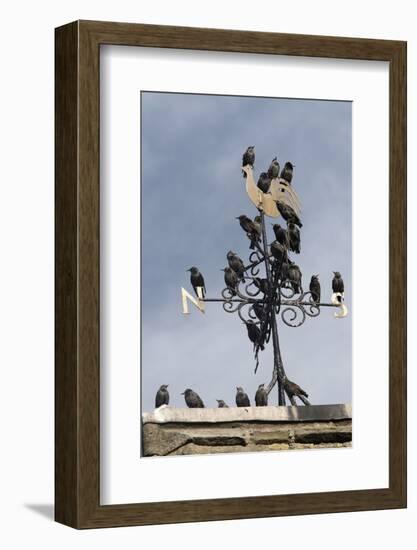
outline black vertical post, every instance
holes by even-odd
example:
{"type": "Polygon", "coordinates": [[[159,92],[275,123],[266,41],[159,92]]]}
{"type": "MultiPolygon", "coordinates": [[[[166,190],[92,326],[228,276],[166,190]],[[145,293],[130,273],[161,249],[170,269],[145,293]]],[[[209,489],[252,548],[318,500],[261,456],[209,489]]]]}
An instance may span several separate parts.
{"type": "Polygon", "coordinates": [[[264,212],[260,209],[262,231],[263,249],[265,260],[265,266],[267,281],[268,281],[269,297],[272,303],[271,316],[271,328],[274,352],[274,369],[277,374],[278,398],[278,405],[285,405],[285,394],[282,381],[283,382],[285,374],[281,356],[279,342],[276,319],[274,303],[271,295],[273,287],[272,273],[270,268],[268,246],[265,224],[264,212]]]}

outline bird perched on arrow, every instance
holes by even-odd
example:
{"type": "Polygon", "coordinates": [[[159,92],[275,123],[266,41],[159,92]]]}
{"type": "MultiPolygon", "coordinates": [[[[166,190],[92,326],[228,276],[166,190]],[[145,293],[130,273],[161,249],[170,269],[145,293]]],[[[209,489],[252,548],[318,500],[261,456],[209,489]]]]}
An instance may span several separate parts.
{"type": "Polygon", "coordinates": [[[280,166],[277,160],[277,157],[274,157],[268,169],[267,176],[272,179],[278,178],[280,169],[280,166]]]}
{"type": "Polygon", "coordinates": [[[332,289],[334,293],[344,293],[344,282],[341,275],[339,271],[334,271],[334,276],[332,282],[332,289]]]}
{"type": "Polygon", "coordinates": [[[302,224],[298,216],[292,207],[283,202],[278,200],[279,201],[275,201],[276,203],[277,208],[284,220],[288,222],[291,222],[297,225],[301,228],[302,224]]]}
{"type": "Polygon", "coordinates": [[[202,400],[198,394],[191,389],[187,389],[180,395],[184,395],[185,401],[188,407],[191,408],[204,408],[204,404],[202,400]]]}
{"type": "Polygon", "coordinates": [[[236,405],[239,407],[249,407],[250,405],[250,401],[248,396],[244,391],[242,387],[237,387],[236,400],[236,405]]]}
{"type": "Polygon", "coordinates": [[[244,283],[245,281],[244,277],[245,271],[244,263],[243,262],[239,256],[235,253],[231,251],[230,250],[227,254],[227,258],[229,265],[229,266],[238,276],[240,280],[244,283]]]}
{"type": "Polygon", "coordinates": [[[285,180],[288,184],[291,184],[292,179],[293,175],[293,169],[295,165],[294,165],[290,162],[286,162],[283,169],[282,170],[280,176],[280,178],[285,180]]]}
{"type": "Polygon", "coordinates": [[[194,266],[190,268],[187,271],[191,272],[190,279],[191,284],[197,296],[198,296],[197,288],[200,287],[202,288],[202,295],[204,299],[206,294],[206,289],[204,280],[203,275],[202,275],[197,267],[194,266]]]}
{"type": "Polygon", "coordinates": [[[312,298],[315,303],[319,303],[321,298],[321,286],[318,277],[318,275],[313,275],[310,282],[309,289],[311,293],[312,298]]]}
{"type": "MultiPolygon", "coordinates": [[[[246,150],[242,157],[242,167],[249,165],[253,168],[254,167],[255,159],[255,150],[254,152],[255,147],[253,146],[249,146],[246,150]]],[[[244,179],[245,178],[247,177],[246,172],[242,171],[244,179]]]]}
{"type": "Polygon", "coordinates": [[[256,406],[260,407],[263,406],[267,406],[268,404],[268,395],[264,387],[264,384],[260,384],[256,392],[255,396],[255,400],[256,406]]]}
{"type": "Polygon", "coordinates": [[[168,387],[167,383],[160,386],[160,387],[156,394],[155,401],[155,408],[159,408],[163,405],[168,405],[169,403],[169,393],[167,389],[168,387]]]}

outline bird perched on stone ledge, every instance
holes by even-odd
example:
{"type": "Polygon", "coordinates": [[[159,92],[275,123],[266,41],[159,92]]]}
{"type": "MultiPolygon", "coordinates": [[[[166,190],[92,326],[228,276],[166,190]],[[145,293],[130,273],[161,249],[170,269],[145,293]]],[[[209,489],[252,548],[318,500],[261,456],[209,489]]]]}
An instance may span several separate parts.
{"type": "Polygon", "coordinates": [[[185,401],[188,407],[191,408],[203,408],[205,407],[203,402],[199,395],[191,389],[187,389],[180,395],[184,395],[185,401]]]}
{"type": "MultiPolygon", "coordinates": [[[[255,150],[254,152],[255,147],[253,146],[249,146],[246,150],[242,157],[242,167],[249,165],[253,168],[254,167],[255,159],[255,150]]],[[[245,178],[247,177],[246,172],[242,171],[244,179],[245,178]]]]}
{"type": "Polygon", "coordinates": [[[190,281],[197,296],[198,296],[197,290],[198,286],[202,288],[202,294],[203,298],[205,297],[206,293],[205,282],[203,276],[197,267],[194,266],[190,268],[187,271],[191,272],[190,281]]]}
{"type": "Polygon", "coordinates": [[[221,400],[217,399],[216,400],[218,404],[218,408],[228,408],[228,405],[224,402],[226,401],[219,399],[221,400]]]}
{"type": "Polygon", "coordinates": [[[237,407],[249,407],[250,405],[250,401],[248,396],[244,391],[242,387],[237,387],[236,399],[236,403],[237,407]]]}
{"type": "Polygon", "coordinates": [[[260,384],[256,392],[255,397],[255,402],[257,407],[266,406],[268,405],[268,395],[264,387],[264,384],[260,384]]]}
{"type": "Polygon", "coordinates": [[[155,401],[155,408],[159,408],[163,405],[168,405],[169,403],[169,393],[167,389],[168,385],[169,384],[162,384],[156,394],[155,401]]]}

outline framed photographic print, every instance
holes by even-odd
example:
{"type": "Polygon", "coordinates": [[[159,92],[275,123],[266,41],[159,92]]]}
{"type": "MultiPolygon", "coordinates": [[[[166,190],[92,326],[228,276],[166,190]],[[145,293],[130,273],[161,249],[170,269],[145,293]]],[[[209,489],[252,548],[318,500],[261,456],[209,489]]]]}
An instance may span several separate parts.
{"type": "Polygon", "coordinates": [[[78,21],[56,29],[56,520],[75,528],[90,528],[396,508],[406,507],[406,46],[405,42],[84,21],[78,21]]]}

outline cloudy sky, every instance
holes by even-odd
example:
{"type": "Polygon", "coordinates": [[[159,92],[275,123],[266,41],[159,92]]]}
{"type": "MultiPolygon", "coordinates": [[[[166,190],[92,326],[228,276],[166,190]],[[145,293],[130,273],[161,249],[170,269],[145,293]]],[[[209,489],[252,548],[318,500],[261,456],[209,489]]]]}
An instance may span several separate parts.
{"type": "MultiPolygon", "coordinates": [[[[255,376],[253,353],[246,331],[236,314],[225,313],[219,303],[207,304],[205,316],[191,306],[191,314],[185,317],[181,311],[181,285],[193,292],[186,269],[193,265],[198,266],[205,278],[208,297],[218,297],[224,286],[222,268],[227,265],[226,252],[231,249],[247,260],[249,242],[235,217],[243,213],[252,217],[258,213],[246,194],[240,168],[242,154],[248,145],[256,145],[255,178],[268,167],[272,157],[277,156],[282,166],[287,159],[295,163],[293,185],[302,203],[301,254],[296,258],[303,274],[303,287],[307,289],[312,274],[320,274],[323,301],[330,301],[332,270],[341,270],[345,283],[345,299],[349,308],[351,300],[351,102],[177,94],[142,92],[141,97],[142,278],[141,282],[142,332],[141,391],[143,412],[153,409],[155,393],[161,383],[169,384],[172,407],[185,407],[181,392],[190,387],[199,393],[208,408],[217,406],[215,399],[224,399],[230,405],[234,405],[236,386],[243,386],[252,400],[258,384],[270,381],[273,367],[272,342],[260,356],[260,366],[255,376]]],[[[309,319],[299,328],[290,328],[278,321],[281,351],[288,378],[300,384],[309,394],[312,404],[351,403],[351,317],[334,320],[332,308],[323,308],[320,317],[309,319]]],[[[270,404],[277,403],[277,392],[275,388],[270,395],[270,404]]],[[[269,241],[273,230],[269,225],[269,241]]]]}

